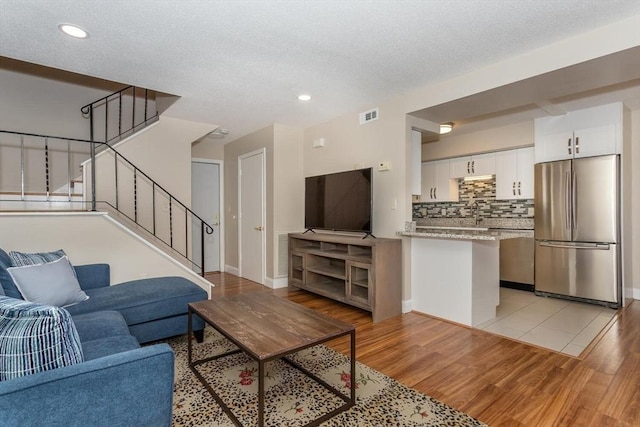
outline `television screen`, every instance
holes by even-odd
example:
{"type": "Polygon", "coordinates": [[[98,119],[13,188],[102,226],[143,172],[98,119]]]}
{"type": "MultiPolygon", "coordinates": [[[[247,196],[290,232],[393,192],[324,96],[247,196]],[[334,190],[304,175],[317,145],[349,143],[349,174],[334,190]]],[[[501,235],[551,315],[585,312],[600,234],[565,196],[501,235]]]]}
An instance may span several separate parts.
{"type": "Polygon", "coordinates": [[[359,231],[372,233],[372,169],[369,168],[309,177],[305,178],[305,229],[324,229],[340,231],[359,231]]]}

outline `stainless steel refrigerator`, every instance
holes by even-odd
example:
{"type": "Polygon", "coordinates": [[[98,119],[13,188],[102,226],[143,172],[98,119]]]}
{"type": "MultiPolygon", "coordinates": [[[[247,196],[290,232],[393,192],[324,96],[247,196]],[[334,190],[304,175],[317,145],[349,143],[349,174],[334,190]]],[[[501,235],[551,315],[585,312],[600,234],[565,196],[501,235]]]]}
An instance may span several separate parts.
{"type": "Polygon", "coordinates": [[[615,307],[621,306],[620,207],[620,189],[619,156],[611,155],[535,164],[535,204],[534,235],[536,242],[535,250],[534,285],[537,294],[572,297],[615,307]]]}

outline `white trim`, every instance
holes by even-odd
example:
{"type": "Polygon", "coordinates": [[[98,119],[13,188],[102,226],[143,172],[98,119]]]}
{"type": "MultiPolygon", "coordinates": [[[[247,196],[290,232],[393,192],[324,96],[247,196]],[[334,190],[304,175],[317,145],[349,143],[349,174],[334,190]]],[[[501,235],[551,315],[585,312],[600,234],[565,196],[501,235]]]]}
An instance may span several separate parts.
{"type": "Polygon", "coordinates": [[[240,277],[239,273],[239,269],[237,267],[228,265],[225,265],[224,267],[224,271],[230,274],[240,277]]]}
{"type": "Polygon", "coordinates": [[[261,219],[263,230],[261,242],[262,262],[262,268],[260,284],[264,284],[266,276],[266,236],[268,231],[266,224],[266,147],[261,148],[238,156],[238,216],[238,265],[239,277],[243,277],[242,272],[242,208],[241,204],[242,196],[242,170],[241,166],[244,159],[258,155],[262,155],[262,175],[261,179],[262,183],[262,206],[261,219]]]}
{"type": "Polygon", "coordinates": [[[286,277],[281,277],[273,279],[268,277],[266,278],[265,283],[264,285],[272,289],[284,288],[288,287],[288,277],[284,276],[286,277]]]}
{"type": "Polygon", "coordinates": [[[402,303],[402,313],[407,313],[412,311],[412,300],[403,300],[402,303]]]}
{"type": "MultiPolygon", "coordinates": [[[[220,209],[219,216],[220,249],[219,265],[221,272],[226,271],[224,267],[225,263],[225,232],[224,209],[224,161],[222,160],[207,159],[201,158],[192,158],[191,163],[197,162],[202,163],[217,164],[219,167],[219,205],[220,209]]],[[[190,201],[193,207],[193,200],[190,201]]],[[[193,199],[193,192],[192,194],[192,199],[193,199]]]]}

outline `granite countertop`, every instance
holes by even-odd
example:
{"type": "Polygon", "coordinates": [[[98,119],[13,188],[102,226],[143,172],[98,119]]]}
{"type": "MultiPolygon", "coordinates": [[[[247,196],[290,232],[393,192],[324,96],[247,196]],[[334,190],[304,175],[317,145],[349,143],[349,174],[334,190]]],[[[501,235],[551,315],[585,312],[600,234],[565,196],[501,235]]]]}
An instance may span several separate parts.
{"type": "Polygon", "coordinates": [[[427,228],[420,227],[415,231],[400,231],[396,233],[399,236],[429,238],[448,239],[471,240],[499,240],[523,237],[533,237],[533,230],[526,230],[504,229],[500,230],[496,229],[483,230],[465,229],[428,228],[427,228]]]}

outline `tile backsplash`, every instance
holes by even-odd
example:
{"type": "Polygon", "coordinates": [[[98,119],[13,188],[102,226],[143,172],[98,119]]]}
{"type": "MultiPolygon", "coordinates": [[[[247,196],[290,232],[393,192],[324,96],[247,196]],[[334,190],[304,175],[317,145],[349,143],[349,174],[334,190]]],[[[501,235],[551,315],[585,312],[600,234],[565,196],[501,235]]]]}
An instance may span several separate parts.
{"type": "Polygon", "coordinates": [[[413,203],[413,219],[432,218],[474,218],[475,211],[472,205],[475,200],[478,204],[478,218],[533,218],[533,215],[529,215],[529,208],[533,208],[534,203],[533,199],[513,200],[496,200],[496,183],[495,177],[490,180],[478,181],[465,181],[461,179],[458,181],[459,193],[459,202],[423,203],[413,203]]]}

